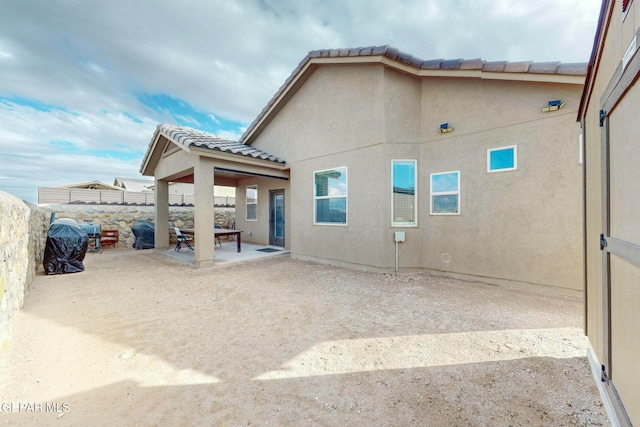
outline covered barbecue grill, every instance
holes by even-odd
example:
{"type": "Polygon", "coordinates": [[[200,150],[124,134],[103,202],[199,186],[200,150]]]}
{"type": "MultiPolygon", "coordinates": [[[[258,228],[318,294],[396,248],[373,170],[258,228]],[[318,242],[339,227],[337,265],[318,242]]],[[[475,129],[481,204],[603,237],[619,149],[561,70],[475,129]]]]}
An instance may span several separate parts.
{"type": "Polygon", "coordinates": [[[55,221],[51,224],[48,232],[43,262],[44,271],[48,274],[60,274],[80,272],[84,271],[83,261],[86,254],[89,239],[87,234],[73,219],[60,219],[55,221]]]}
{"type": "Polygon", "coordinates": [[[132,227],[132,231],[135,237],[134,248],[137,249],[149,249],[154,248],[155,232],[154,224],[148,221],[137,221],[132,227]]]}

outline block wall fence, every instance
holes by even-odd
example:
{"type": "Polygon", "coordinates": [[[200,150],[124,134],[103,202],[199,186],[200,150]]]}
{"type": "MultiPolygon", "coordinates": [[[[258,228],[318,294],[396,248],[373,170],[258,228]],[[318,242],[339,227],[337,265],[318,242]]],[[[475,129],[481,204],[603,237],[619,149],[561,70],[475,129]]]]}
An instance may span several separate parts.
{"type": "MultiPolygon", "coordinates": [[[[115,206],[93,205],[56,205],[36,206],[23,201],[7,193],[0,191],[0,350],[8,343],[12,336],[12,323],[14,315],[23,305],[36,274],[43,274],[42,264],[51,214],[55,212],[55,219],[70,218],[79,223],[89,223],[100,224],[101,229],[119,230],[119,240],[115,248],[132,248],[135,240],[131,228],[139,219],[154,222],[154,206],[115,206]]],[[[168,230],[178,227],[192,228],[194,224],[194,207],[170,207],[168,230]]],[[[215,224],[225,227],[235,220],[235,208],[215,208],[215,224]]],[[[175,234],[171,233],[171,243],[175,243],[175,234]]]]}

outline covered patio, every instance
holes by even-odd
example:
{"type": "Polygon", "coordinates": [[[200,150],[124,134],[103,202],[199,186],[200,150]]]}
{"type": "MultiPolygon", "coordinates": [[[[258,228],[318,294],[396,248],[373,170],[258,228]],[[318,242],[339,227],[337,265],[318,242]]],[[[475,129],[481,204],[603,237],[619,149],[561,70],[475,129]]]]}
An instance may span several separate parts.
{"type": "MultiPolygon", "coordinates": [[[[236,242],[231,241],[229,242],[223,241],[221,246],[215,247],[215,267],[225,266],[238,263],[285,255],[289,255],[290,251],[285,249],[247,243],[242,243],[242,252],[238,253],[236,250],[236,242]]],[[[171,247],[160,252],[165,255],[189,265],[195,265],[195,259],[194,252],[185,247],[178,251],[171,247]]]]}
{"type": "Polygon", "coordinates": [[[214,229],[214,184],[224,186],[237,187],[239,180],[252,176],[285,180],[289,180],[289,168],[284,160],[247,145],[214,136],[201,131],[165,124],[159,124],[154,134],[139,171],[145,176],[153,176],[155,180],[155,247],[160,251],[169,248],[169,182],[193,183],[195,196],[194,226],[196,238],[194,244],[194,265],[198,268],[214,265],[215,238],[214,229]],[[167,227],[160,226],[167,223],[167,227]]]}

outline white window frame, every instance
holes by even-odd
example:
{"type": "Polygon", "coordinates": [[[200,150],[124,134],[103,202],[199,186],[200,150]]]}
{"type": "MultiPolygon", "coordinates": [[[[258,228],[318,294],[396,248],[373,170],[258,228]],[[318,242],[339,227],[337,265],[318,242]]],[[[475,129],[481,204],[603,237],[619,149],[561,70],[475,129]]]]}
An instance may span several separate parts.
{"type": "Polygon", "coordinates": [[[313,188],[313,225],[342,226],[348,226],[348,211],[349,213],[348,204],[349,204],[348,197],[348,190],[349,186],[348,179],[348,170],[347,166],[341,166],[315,171],[313,173],[313,188]],[[345,180],[346,188],[345,195],[337,196],[316,196],[316,174],[328,171],[338,170],[343,168],[345,172],[345,180]],[[316,213],[317,205],[317,200],[330,199],[336,199],[339,198],[343,198],[346,200],[345,205],[346,212],[345,215],[345,223],[321,222],[317,222],[317,211],[316,213]]]}
{"type": "Polygon", "coordinates": [[[517,161],[518,157],[517,152],[517,145],[509,145],[511,146],[506,146],[487,149],[487,173],[493,173],[511,171],[517,170],[517,161]],[[514,166],[510,168],[491,169],[491,153],[497,151],[507,150],[508,149],[513,149],[514,162],[514,166]]]}
{"type": "Polygon", "coordinates": [[[245,220],[247,221],[251,221],[253,222],[258,221],[258,185],[248,185],[245,189],[245,220]],[[255,219],[249,219],[248,214],[249,210],[248,207],[249,205],[253,205],[255,204],[256,206],[255,211],[256,215],[255,219]],[[255,190],[256,193],[255,202],[251,202],[251,204],[248,200],[248,191],[250,188],[255,190]]]}
{"type": "Polygon", "coordinates": [[[461,175],[460,170],[454,170],[452,171],[433,173],[430,174],[430,215],[438,215],[449,216],[460,215],[461,211],[461,189],[460,185],[461,175]],[[458,212],[453,213],[449,212],[433,212],[433,196],[445,196],[447,195],[456,195],[458,198],[458,212]],[[457,191],[433,192],[433,177],[440,175],[452,174],[453,173],[457,173],[457,191]]]}
{"type": "Polygon", "coordinates": [[[413,159],[392,159],[391,162],[391,227],[418,227],[418,176],[417,160],[413,159]],[[414,220],[412,223],[408,222],[394,222],[394,180],[393,167],[395,162],[412,162],[414,165],[414,220]]]}

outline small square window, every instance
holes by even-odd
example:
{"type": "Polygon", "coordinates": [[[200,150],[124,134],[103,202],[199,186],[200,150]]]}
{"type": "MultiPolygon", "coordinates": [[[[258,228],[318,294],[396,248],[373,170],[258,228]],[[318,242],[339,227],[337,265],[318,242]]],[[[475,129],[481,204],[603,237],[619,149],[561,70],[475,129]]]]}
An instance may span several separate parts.
{"type": "Polygon", "coordinates": [[[517,146],[510,146],[506,147],[501,147],[487,150],[487,171],[491,172],[508,171],[517,169],[517,146]]]}

